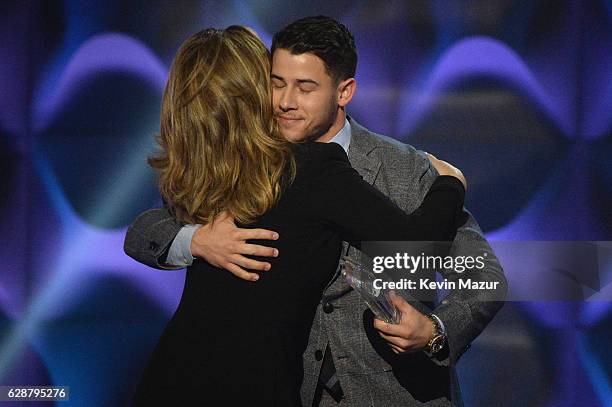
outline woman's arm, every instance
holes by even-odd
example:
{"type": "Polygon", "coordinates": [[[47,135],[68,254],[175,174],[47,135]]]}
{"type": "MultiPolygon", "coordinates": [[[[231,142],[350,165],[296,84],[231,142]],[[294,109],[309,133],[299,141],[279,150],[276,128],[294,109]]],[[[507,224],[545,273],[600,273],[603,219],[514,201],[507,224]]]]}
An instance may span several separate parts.
{"type": "Polygon", "coordinates": [[[465,189],[458,177],[447,175],[438,177],[429,191],[420,207],[411,214],[407,214],[382,193],[363,180],[359,174],[352,168],[344,151],[335,142],[315,147],[316,163],[312,169],[313,173],[311,186],[316,198],[312,207],[315,216],[339,231],[341,238],[356,246],[360,246],[361,241],[391,240],[402,241],[452,241],[461,220],[465,189]]]}

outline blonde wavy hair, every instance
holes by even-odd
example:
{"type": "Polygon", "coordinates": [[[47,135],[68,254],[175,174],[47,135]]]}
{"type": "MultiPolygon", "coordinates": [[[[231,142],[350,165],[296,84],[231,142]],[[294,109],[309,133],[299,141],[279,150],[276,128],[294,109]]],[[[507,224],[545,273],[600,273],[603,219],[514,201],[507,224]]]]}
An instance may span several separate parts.
{"type": "Polygon", "coordinates": [[[172,64],[162,101],[160,130],[157,140],[163,152],[149,158],[149,164],[159,173],[159,188],[162,196],[177,219],[186,223],[208,223],[222,211],[229,211],[239,223],[249,224],[275,205],[286,185],[294,180],[296,166],[290,144],[281,136],[273,115],[270,81],[270,54],[259,38],[250,30],[241,26],[231,26],[223,30],[207,28],[191,36],[180,48],[172,64]]]}

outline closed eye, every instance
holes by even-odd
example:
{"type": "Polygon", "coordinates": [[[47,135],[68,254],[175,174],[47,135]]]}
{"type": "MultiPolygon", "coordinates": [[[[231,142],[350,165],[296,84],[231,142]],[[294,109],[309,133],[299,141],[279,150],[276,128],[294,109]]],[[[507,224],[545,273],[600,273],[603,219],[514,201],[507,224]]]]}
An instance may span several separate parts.
{"type": "Polygon", "coordinates": [[[305,93],[306,94],[314,91],[316,88],[312,86],[300,86],[299,89],[301,93],[305,93]]]}

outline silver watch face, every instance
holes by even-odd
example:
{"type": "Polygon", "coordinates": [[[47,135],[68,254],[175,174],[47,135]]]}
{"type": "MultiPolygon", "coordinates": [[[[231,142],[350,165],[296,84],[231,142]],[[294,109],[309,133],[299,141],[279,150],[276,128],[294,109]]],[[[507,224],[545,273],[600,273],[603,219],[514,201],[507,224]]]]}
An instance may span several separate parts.
{"type": "Polygon", "coordinates": [[[445,337],[441,335],[437,335],[432,341],[430,348],[430,352],[435,354],[436,353],[443,349],[445,341],[445,337]]]}

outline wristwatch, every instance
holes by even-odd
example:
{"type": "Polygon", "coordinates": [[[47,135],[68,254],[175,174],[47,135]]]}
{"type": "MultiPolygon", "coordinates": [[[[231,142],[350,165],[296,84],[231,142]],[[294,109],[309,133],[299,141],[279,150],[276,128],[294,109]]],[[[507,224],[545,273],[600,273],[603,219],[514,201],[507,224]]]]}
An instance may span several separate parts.
{"type": "Polygon", "coordinates": [[[434,327],[434,333],[432,337],[427,344],[425,348],[426,351],[432,354],[436,354],[442,350],[446,344],[447,340],[446,334],[443,330],[437,317],[432,314],[427,315],[434,327]]]}

